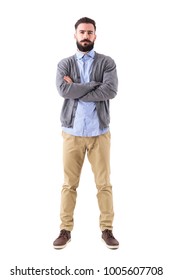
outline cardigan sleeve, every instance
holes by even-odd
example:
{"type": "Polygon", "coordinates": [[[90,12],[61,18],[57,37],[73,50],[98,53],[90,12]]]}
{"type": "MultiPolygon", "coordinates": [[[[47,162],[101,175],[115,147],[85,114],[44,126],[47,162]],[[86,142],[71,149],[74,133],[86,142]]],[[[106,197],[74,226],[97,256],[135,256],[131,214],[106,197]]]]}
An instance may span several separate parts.
{"type": "Polygon", "coordinates": [[[91,81],[93,82],[84,83],[86,84],[71,82],[73,83],[68,83],[64,80],[64,76],[68,76],[68,66],[66,60],[63,60],[59,62],[57,67],[56,82],[56,86],[59,93],[63,98],[68,99],[78,99],[84,96],[98,87],[101,83],[99,82],[91,81]]]}
{"type": "Polygon", "coordinates": [[[107,100],[112,99],[116,96],[118,88],[118,81],[116,65],[113,59],[109,58],[105,64],[103,71],[103,79],[99,86],[85,95],[80,98],[80,100],[87,102],[94,102],[107,100]]]}

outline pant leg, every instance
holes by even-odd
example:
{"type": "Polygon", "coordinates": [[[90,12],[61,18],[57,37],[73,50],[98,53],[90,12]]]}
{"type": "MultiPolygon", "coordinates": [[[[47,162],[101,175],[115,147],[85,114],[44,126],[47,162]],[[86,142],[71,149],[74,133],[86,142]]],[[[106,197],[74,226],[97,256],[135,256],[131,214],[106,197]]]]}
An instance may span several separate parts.
{"type": "Polygon", "coordinates": [[[62,188],[61,197],[61,202],[60,213],[61,223],[60,227],[61,229],[65,229],[71,231],[73,228],[73,221],[74,223],[73,216],[74,210],[76,203],[77,192],[76,190],[79,184],[80,176],[83,163],[85,155],[85,147],[81,137],[79,137],[73,136],[63,132],[63,154],[64,176],[64,183],[62,188]]]}
{"type": "Polygon", "coordinates": [[[114,215],[113,206],[112,187],[110,181],[110,132],[107,133],[96,137],[94,137],[90,138],[90,142],[88,146],[88,158],[91,164],[92,170],[94,174],[95,178],[95,182],[97,187],[98,192],[97,193],[98,203],[100,211],[100,226],[101,230],[108,229],[112,230],[113,227],[112,227],[114,215]]]}

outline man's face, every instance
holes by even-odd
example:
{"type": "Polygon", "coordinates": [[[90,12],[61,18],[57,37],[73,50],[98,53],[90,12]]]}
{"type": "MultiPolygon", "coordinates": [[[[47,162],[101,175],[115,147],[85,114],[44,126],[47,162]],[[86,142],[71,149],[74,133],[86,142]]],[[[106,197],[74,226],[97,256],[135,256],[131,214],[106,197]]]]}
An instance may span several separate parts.
{"type": "Polygon", "coordinates": [[[77,46],[79,50],[83,52],[87,52],[93,49],[94,45],[94,42],[96,38],[95,31],[93,24],[87,23],[82,23],[78,25],[76,32],[74,36],[75,37],[77,46]]]}

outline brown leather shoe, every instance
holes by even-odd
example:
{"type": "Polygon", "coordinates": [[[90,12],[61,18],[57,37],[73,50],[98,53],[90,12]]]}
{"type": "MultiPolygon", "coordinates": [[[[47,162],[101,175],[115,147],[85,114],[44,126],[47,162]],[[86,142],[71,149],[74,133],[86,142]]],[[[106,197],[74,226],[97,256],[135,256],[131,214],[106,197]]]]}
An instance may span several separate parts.
{"type": "Polygon", "coordinates": [[[112,231],[107,229],[106,228],[103,232],[102,230],[102,238],[104,242],[105,242],[107,247],[111,249],[118,249],[119,245],[119,243],[115,238],[113,235],[112,231]]]}
{"type": "Polygon", "coordinates": [[[67,243],[71,241],[71,235],[70,231],[68,231],[64,229],[60,231],[60,235],[58,237],[53,243],[53,247],[56,249],[61,249],[63,248],[67,246],[65,245],[69,244],[67,243]]]}

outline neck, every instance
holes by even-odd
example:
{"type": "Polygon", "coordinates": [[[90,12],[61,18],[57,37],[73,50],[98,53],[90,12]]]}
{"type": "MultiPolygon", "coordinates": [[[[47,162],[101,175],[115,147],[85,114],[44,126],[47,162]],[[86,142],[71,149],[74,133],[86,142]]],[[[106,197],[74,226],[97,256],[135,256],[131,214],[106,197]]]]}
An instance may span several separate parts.
{"type": "Polygon", "coordinates": [[[85,52],[81,51],[78,49],[76,50],[79,52],[85,54],[86,54],[90,51],[85,52]]]}

